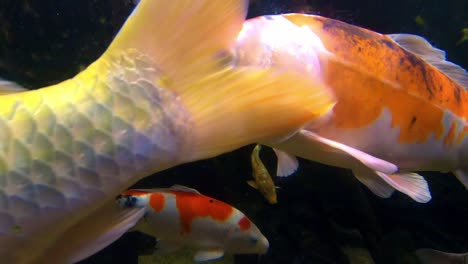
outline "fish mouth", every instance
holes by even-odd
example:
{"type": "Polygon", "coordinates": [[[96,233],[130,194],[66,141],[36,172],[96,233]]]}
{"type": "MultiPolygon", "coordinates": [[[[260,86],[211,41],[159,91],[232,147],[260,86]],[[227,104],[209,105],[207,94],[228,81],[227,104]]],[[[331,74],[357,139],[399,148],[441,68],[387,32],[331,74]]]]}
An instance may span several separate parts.
{"type": "Polygon", "coordinates": [[[269,248],[269,242],[267,238],[263,236],[262,237],[260,240],[260,245],[261,245],[260,247],[259,254],[262,255],[266,254],[268,252],[269,248]]]}

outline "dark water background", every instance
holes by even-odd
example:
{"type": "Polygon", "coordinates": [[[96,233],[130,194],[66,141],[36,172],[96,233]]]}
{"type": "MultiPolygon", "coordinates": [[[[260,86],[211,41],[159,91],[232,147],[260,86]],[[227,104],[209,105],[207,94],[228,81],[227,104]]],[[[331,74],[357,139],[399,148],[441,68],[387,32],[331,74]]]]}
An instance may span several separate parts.
{"type": "MultiPolygon", "coordinates": [[[[270,240],[270,252],[259,259],[254,256],[236,256],[236,263],[350,263],[341,247],[362,247],[368,249],[376,263],[418,263],[412,253],[416,248],[428,247],[450,252],[468,252],[468,192],[451,174],[422,173],[428,180],[433,198],[429,204],[419,204],[397,191],[390,199],[380,199],[365,188],[347,170],[330,167],[303,160],[297,173],[285,179],[275,179],[277,185],[281,187],[278,191],[279,203],[273,206],[267,204],[261,195],[245,183],[251,176],[249,156],[253,146],[248,146],[241,149],[212,159],[179,166],[154,175],[138,183],[137,187],[164,187],[176,183],[196,188],[201,192],[232,204],[247,214],[270,240]]],[[[27,87],[39,87],[52,84],[71,77],[95,60],[104,50],[133,8],[131,1],[123,0],[90,0],[86,1],[56,0],[0,0],[0,76],[6,79],[13,80],[27,87]]],[[[461,30],[468,27],[468,0],[399,0],[391,1],[337,0],[257,0],[252,1],[249,16],[295,12],[307,12],[338,19],[382,33],[411,33],[424,36],[433,44],[447,52],[449,60],[467,68],[468,64],[468,42],[456,45],[461,36],[461,30]]],[[[84,263],[136,263],[136,256],[152,245],[150,240],[132,232],[84,263]]],[[[275,169],[275,158],[269,149],[261,153],[272,175],[275,169]]]]}

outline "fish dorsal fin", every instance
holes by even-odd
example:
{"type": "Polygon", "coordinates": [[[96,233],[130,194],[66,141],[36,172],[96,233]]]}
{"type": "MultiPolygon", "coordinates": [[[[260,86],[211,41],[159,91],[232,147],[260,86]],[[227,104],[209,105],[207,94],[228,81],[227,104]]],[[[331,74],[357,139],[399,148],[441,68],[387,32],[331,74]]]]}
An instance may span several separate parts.
{"type": "Polygon", "coordinates": [[[187,192],[191,193],[200,194],[200,192],[195,189],[186,186],[175,184],[168,188],[163,188],[143,189],[133,189],[126,192],[129,193],[134,192],[147,193],[147,194],[159,192],[176,191],[187,192]]]}
{"type": "Polygon", "coordinates": [[[1,77],[0,80],[0,95],[4,95],[14,93],[23,92],[28,90],[16,83],[2,79],[1,77]]]}
{"type": "Polygon", "coordinates": [[[199,194],[201,193],[197,190],[186,186],[176,184],[172,186],[168,189],[175,191],[187,192],[192,193],[199,194]]]}
{"type": "Polygon", "coordinates": [[[416,35],[408,34],[388,34],[388,36],[402,47],[408,51],[418,56],[438,69],[452,79],[458,83],[466,89],[468,89],[468,74],[465,69],[453,63],[446,60],[446,55],[444,51],[434,47],[424,38],[416,35]]]}
{"type": "Polygon", "coordinates": [[[136,50],[137,52],[154,60],[158,67],[171,83],[171,88],[181,89],[182,84],[186,84],[216,67],[214,63],[223,62],[224,56],[220,56],[219,61],[213,60],[217,55],[221,55],[230,48],[242,26],[246,16],[248,1],[244,0],[232,0],[214,1],[210,0],[188,1],[179,1],[141,0],[131,14],[109,47],[105,54],[111,54],[111,56],[119,56],[122,51],[136,50]]]}

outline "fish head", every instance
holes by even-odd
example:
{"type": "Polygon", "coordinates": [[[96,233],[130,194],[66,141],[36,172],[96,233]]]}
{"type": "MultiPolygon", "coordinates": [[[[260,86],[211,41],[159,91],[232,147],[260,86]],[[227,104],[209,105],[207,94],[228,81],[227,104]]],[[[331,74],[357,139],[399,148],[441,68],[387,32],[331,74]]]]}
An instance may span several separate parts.
{"type": "Polygon", "coordinates": [[[147,192],[136,190],[130,190],[123,192],[117,197],[116,201],[118,205],[122,208],[126,208],[143,207],[147,205],[148,203],[148,196],[151,195],[147,192]]]}
{"type": "Polygon", "coordinates": [[[238,222],[238,227],[226,237],[225,246],[225,251],[236,254],[266,254],[268,250],[269,246],[269,242],[267,238],[263,235],[257,226],[253,223],[244,215],[240,219],[238,222]]]}

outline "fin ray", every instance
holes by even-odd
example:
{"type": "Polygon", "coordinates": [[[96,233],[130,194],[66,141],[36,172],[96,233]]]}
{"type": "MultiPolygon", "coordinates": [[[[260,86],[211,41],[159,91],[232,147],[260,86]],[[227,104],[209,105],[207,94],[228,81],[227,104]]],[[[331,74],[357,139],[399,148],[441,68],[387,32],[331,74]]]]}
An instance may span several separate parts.
{"type": "Polygon", "coordinates": [[[458,83],[466,89],[468,89],[468,73],[461,67],[453,63],[446,60],[446,55],[444,51],[434,47],[427,40],[420,36],[409,34],[388,34],[387,36],[396,42],[402,47],[408,51],[415,54],[441,71],[458,83]]]}
{"type": "Polygon", "coordinates": [[[327,139],[316,134],[310,131],[302,129],[300,132],[301,135],[307,137],[311,140],[320,142],[327,145],[333,149],[344,152],[350,155],[359,161],[367,167],[373,170],[389,174],[394,173],[398,170],[398,167],[394,164],[378,158],[370,155],[364,152],[335,141],[327,139]]]}
{"type": "Polygon", "coordinates": [[[354,170],[353,171],[354,176],[363,184],[369,188],[374,194],[382,198],[388,198],[394,193],[395,189],[386,182],[373,171],[367,168],[366,169],[362,169],[354,170]]]}
{"type": "Polygon", "coordinates": [[[287,153],[283,151],[273,148],[273,150],[275,153],[278,160],[277,163],[277,176],[282,177],[286,177],[291,175],[295,172],[296,172],[299,167],[299,162],[297,158],[293,155],[287,153]]]}
{"type": "Polygon", "coordinates": [[[431,196],[428,185],[425,179],[420,175],[416,173],[411,173],[387,174],[380,172],[376,172],[379,176],[395,189],[409,196],[414,200],[420,203],[426,203],[430,201],[432,197],[431,196]]]}
{"type": "Polygon", "coordinates": [[[206,158],[211,157],[221,149],[225,152],[256,142],[264,142],[273,141],[299,129],[308,123],[323,116],[330,111],[336,102],[329,89],[319,81],[311,79],[306,76],[292,72],[284,72],[272,69],[232,68],[210,76],[194,84],[183,92],[181,97],[185,104],[190,110],[196,125],[193,132],[196,136],[192,141],[196,144],[193,148],[200,157],[206,158]],[[292,88],[290,83],[295,83],[292,88]]]}

